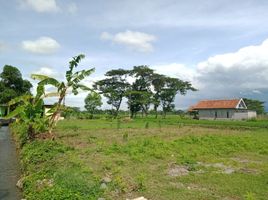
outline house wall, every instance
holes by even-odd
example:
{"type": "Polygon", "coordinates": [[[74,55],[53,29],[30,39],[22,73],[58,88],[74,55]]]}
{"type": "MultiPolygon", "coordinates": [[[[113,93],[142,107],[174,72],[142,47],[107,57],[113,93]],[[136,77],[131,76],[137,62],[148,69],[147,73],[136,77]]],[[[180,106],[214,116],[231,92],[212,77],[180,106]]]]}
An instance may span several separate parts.
{"type": "Polygon", "coordinates": [[[199,112],[199,119],[233,119],[235,111],[234,109],[209,109],[205,110],[201,110],[197,111],[199,112]],[[218,112],[217,113],[217,114],[214,113],[218,112]]]}
{"type": "Polygon", "coordinates": [[[256,111],[247,111],[245,112],[236,112],[234,115],[234,119],[238,120],[247,119],[256,118],[257,116],[256,111]]]}
{"type": "Polygon", "coordinates": [[[199,119],[204,119],[213,120],[217,119],[219,120],[232,119],[236,120],[249,119],[257,117],[257,115],[255,111],[244,110],[228,109],[208,109],[206,110],[199,110],[199,119]],[[217,112],[217,116],[216,117],[215,112],[217,112]],[[227,114],[228,113],[230,114],[227,114]]]}

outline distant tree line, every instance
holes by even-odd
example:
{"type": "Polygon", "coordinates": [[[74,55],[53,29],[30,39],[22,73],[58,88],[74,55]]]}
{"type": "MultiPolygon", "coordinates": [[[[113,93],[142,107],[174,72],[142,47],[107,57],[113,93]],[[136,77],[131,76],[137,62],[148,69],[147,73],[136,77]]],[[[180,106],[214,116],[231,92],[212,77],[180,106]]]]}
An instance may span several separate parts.
{"type": "Polygon", "coordinates": [[[94,85],[94,89],[107,98],[107,104],[111,105],[112,107],[111,111],[113,116],[117,117],[124,98],[125,98],[128,106],[131,118],[135,117],[139,111],[145,116],[149,115],[149,110],[152,105],[156,118],[157,116],[159,107],[161,107],[163,116],[166,116],[167,112],[172,111],[175,107],[174,101],[177,94],[185,95],[189,91],[197,91],[190,82],[181,80],[177,78],[173,78],[168,76],[156,73],[154,70],[145,65],[140,66],[134,66],[132,70],[118,69],[111,70],[105,73],[106,78],[102,80],[97,81],[94,85]]]}

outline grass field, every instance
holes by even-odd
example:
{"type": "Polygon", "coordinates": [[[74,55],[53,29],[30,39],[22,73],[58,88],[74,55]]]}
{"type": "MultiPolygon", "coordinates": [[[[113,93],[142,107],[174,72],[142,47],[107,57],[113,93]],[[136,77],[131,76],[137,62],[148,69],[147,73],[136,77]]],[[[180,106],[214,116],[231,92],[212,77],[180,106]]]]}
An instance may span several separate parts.
{"type": "Polygon", "coordinates": [[[129,199],[141,196],[154,200],[202,199],[207,200],[214,199],[235,200],[244,199],[251,200],[256,199],[265,200],[268,196],[268,121],[199,121],[179,118],[173,116],[166,119],[142,118],[131,120],[127,119],[115,120],[100,119],[96,120],[66,120],[59,122],[55,133],[57,138],[55,141],[39,140],[24,146],[21,152],[21,157],[24,174],[24,194],[26,199],[96,199],[100,198],[111,199],[129,199]]]}

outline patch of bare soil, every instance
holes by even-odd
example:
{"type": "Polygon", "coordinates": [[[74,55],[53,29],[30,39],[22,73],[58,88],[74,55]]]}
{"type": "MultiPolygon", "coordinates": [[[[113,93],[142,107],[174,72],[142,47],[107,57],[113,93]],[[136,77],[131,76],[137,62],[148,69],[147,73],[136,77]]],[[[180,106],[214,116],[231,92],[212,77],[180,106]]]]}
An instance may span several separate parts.
{"type": "Polygon", "coordinates": [[[228,166],[227,166],[222,163],[205,163],[199,162],[196,164],[206,167],[210,167],[217,168],[221,170],[221,173],[227,174],[231,174],[235,172],[236,170],[235,168],[228,166]]]}
{"type": "Polygon", "coordinates": [[[229,166],[227,166],[222,163],[206,163],[198,162],[197,164],[201,166],[207,167],[211,167],[220,169],[220,173],[229,174],[231,174],[235,172],[251,174],[258,174],[259,172],[258,170],[249,168],[236,168],[229,166]]]}
{"type": "Polygon", "coordinates": [[[180,165],[172,164],[171,165],[168,170],[168,175],[172,177],[184,176],[189,174],[189,172],[188,167],[180,165]]]}

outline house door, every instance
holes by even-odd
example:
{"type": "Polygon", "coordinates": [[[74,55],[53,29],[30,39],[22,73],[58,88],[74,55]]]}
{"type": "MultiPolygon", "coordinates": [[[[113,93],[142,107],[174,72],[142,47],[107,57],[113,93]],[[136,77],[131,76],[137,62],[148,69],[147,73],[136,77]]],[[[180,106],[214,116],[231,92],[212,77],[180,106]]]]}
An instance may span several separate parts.
{"type": "Polygon", "coordinates": [[[215,120],[217,117],[217,111],[215,111],[215,120]]]}
{"type": "Polygon", "coordinates": [[[229,111],[227,111],[227,118],[229,118],[229,111]]]}

